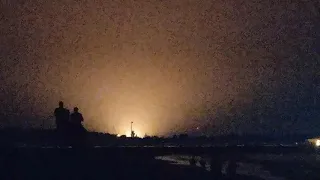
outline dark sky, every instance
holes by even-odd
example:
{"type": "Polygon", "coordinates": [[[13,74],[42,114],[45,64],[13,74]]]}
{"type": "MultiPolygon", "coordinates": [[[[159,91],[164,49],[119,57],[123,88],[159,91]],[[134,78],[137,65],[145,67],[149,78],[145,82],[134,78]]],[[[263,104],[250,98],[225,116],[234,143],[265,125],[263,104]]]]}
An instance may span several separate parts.
{"type": "Polygon", "coordinates": [[[0,17],[0,103],[0,126],[5,127],[14,126],[27,128],[54,127],[53,110],[62,99],[70,110],[77,105],[85,118],[87,128],[91,130],[126,134],[133,120],[135,129],[141,135],[146,134],[166,135],[176,132],[196,132],[209,134],[258,132],[263,133],[320,133],[319,81],[320,77],[320,28],[319,1],[299,1],[233,0],[200,0],[169,1],[163,0],[135,1],[131,0],[113,1],[100,0],[58,1],[5,1],[1,2],[0,17]]]}

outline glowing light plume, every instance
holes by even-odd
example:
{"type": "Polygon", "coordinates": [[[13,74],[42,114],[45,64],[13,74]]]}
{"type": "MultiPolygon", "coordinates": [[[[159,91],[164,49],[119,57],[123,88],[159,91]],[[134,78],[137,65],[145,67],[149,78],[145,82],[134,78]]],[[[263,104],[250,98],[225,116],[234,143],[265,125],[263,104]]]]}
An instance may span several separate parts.
{"type": "Polygon", "coordinates": [[[1,24],[0,51],[0,127],[13,126],[41,128],[55,128],[55,121],[51,114],[61,99],[71,111],[76,105],[85,118],[85,127],[90,131],[105,132],[130,136],[130,122],[134,120],[133,129],[140,138],[145,134],[163,136],[192,131],[199,134],[203,132],[214,133],[246,132],[250,130],[254,132],[275,131],[291,132],[291,129],[306,130],[311,127],[318,132],[316,119],[318,108],[313,97],[319,97],[312,81],[318,82],[316,72],[318,72],[316,61],[318,27],[311,22],[318,22],[318,15],[314,17],[308,8],[319,6],[306,3],[301,11],[296,4],[288,1],[280,1],[276,4],[269,1],[239,1],[235,0],[161,1],[107,1],[103,0],[81,1],[75,4],[71,1],[44,1],[40,4],[36,1],[18,1],[14,3],[5,3],[4,20],[1,24]],[[291,123],[292,117],[302,118],[296,123],[291,123]],[[309,106],[308,112],[301,113],[296,109],[304,109],[309,106]],[[281,121],[273,121],[274,117],[281,117],[281,121]],[[294,127],[284,125],[294,124],[294,127]]]}

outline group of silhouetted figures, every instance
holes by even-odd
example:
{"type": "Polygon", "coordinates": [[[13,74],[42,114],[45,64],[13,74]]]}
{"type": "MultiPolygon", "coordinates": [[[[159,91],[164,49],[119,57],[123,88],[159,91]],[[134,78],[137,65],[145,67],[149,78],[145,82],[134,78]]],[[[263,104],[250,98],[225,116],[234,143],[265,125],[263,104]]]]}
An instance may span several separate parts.
{"type": "MultiPolygon", "coordinates": [[[[232,179],[237,179],[237,157],[234,155],[228,155],[227,159],[226,157],[225,159],[222,154],[214,154],[216,155],[211,157],[210,168],[211,175],[217,179],[217,180],[222,179],[223,179],[223,172],[222,174],[223,165],[226,164],[225,173],[227,178],[231,180],[232,179]]],[[[189,161],[190,165],[195,167],[197,162],[194,155],[189,161]]],[[[200,161],[199,159],[199,163],[202,168],[206,168],[206,160],[205,162],[202,158],[200,161]]]]}
{"type": "Polygon", "coordinates": [[[70,114],[70,111],[64,107],[64,105],[62,101],[59,102],[59,107],[55,109],[54,113],[56,120],[56,129],[58,133],[63,137],[61,138],[70,139],[70,137],[73,141],[82,140],[84,135],[86,132],[85,128],[83,127],[82,123],[84,120],[82,115],[77,107],[74,107],[74,112],[70,114]]]}

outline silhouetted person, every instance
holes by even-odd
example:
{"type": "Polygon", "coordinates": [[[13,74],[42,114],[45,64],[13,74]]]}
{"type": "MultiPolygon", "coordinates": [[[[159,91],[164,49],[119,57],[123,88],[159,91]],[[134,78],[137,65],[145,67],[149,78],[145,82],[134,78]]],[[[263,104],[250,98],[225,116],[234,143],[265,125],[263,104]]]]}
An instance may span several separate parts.
{"type": "Polygon", "coordinates": [[[227,175],[231,178],[234,179],[236,176],[236,172],[237,166],[236,159],[233,157],[232,156],[228,164],[226,171],[227,171],[227,175]]]}
{"type": "Polygon", "coordinates": [[[70,113],[68,109],[64,108],[64,105],[62,101],[59,102],[59,107],[55,109],[54,113],[56,120],[56,128],[59,133],[60,131],[60,133],[65,131],[66,130],[69,119],[69,115],[70,113]]]}
{"type": "Polygon", "coordinates": [[[196,165],[196,161],[194,155],[189,161],[189,162],[191,166],[195,166],[196,165]]]}
{"type": "Polygon", "coordinates": [[[201,167],[206,168],[206,161],[202,159],[199,161],[199,162],[201,166],[201,167]]]}
{"type": "Polygon", "coordinates": [[[74,125],[72,126],[78,126],[79,129],[80,125],[82,128],[82,122],[84,121],[83,117],[81,113],[79,113],[79,109],[76,107],[75,106],[74,111],[71,115],[70,119],[72,124],[74,125]]]}
{"type": "Polygon", "coordinates": [[[213,157],[211,157],[210,167],[211,171],[211,175],[212,174],[214,178],[220,179],[222,176],[222,171],[223,161],[221,157],[220,158],[220,154],[218,154],[213,157]]]}
{"type": "Polygon", "coordinates": [[[71,125],[71,132],[74,134],[72,135],[75,142],[76,143],[81,143],[84,137],[84,135],[86,131],[83,126],[82,123],[84,120],[84,119],[81,113],[79,113],[79,109],[76,107],[75,107],[73,112],[70,117],[71,125]]]}

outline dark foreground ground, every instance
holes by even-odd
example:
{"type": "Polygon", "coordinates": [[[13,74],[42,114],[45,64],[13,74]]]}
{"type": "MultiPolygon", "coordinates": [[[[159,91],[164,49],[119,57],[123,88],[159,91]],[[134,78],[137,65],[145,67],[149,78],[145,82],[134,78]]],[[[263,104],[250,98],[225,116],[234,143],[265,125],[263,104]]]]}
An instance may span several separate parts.
{"type": "Polygon", "coordinates": [[[243,162],[247,162],[257,164],[270,172],[274,176],[278,177],[282,177],[288,180],[302,180],[300,179],[309,180],[320,180],[320,152],[309,153],[311,152],[298,152],[300,153],[288,154],[281,154],[277,155],[273,154],[262,154],[248,155],[246,159],[243,160],[243,162]]]}
{"type": "MultiPolygon", "coordinates": [[[[170,179],[174,180],[181,179],[217,179],[209,172],[202,168],[187,166],[173,165],[166,162],[154,159],[153,155],[146,153],[140,153],[132,151],[129,152],[125,150],[110,151],[106,148],[92,149],[94,148],[78,149],[59,149],[55,148],[51,149],[29,148],[20,148],[16,149],[1,149],[1,168],[0,179],[30,179],[34,180],[39,179],[43,179],[47,180],[54,179],[132,179],[140,179],[138,180],[148,179],[157,180],[170,179]]],[[[258,180],[259,179],[247,176],[238,176],[236,179],[258,180]]]]}

